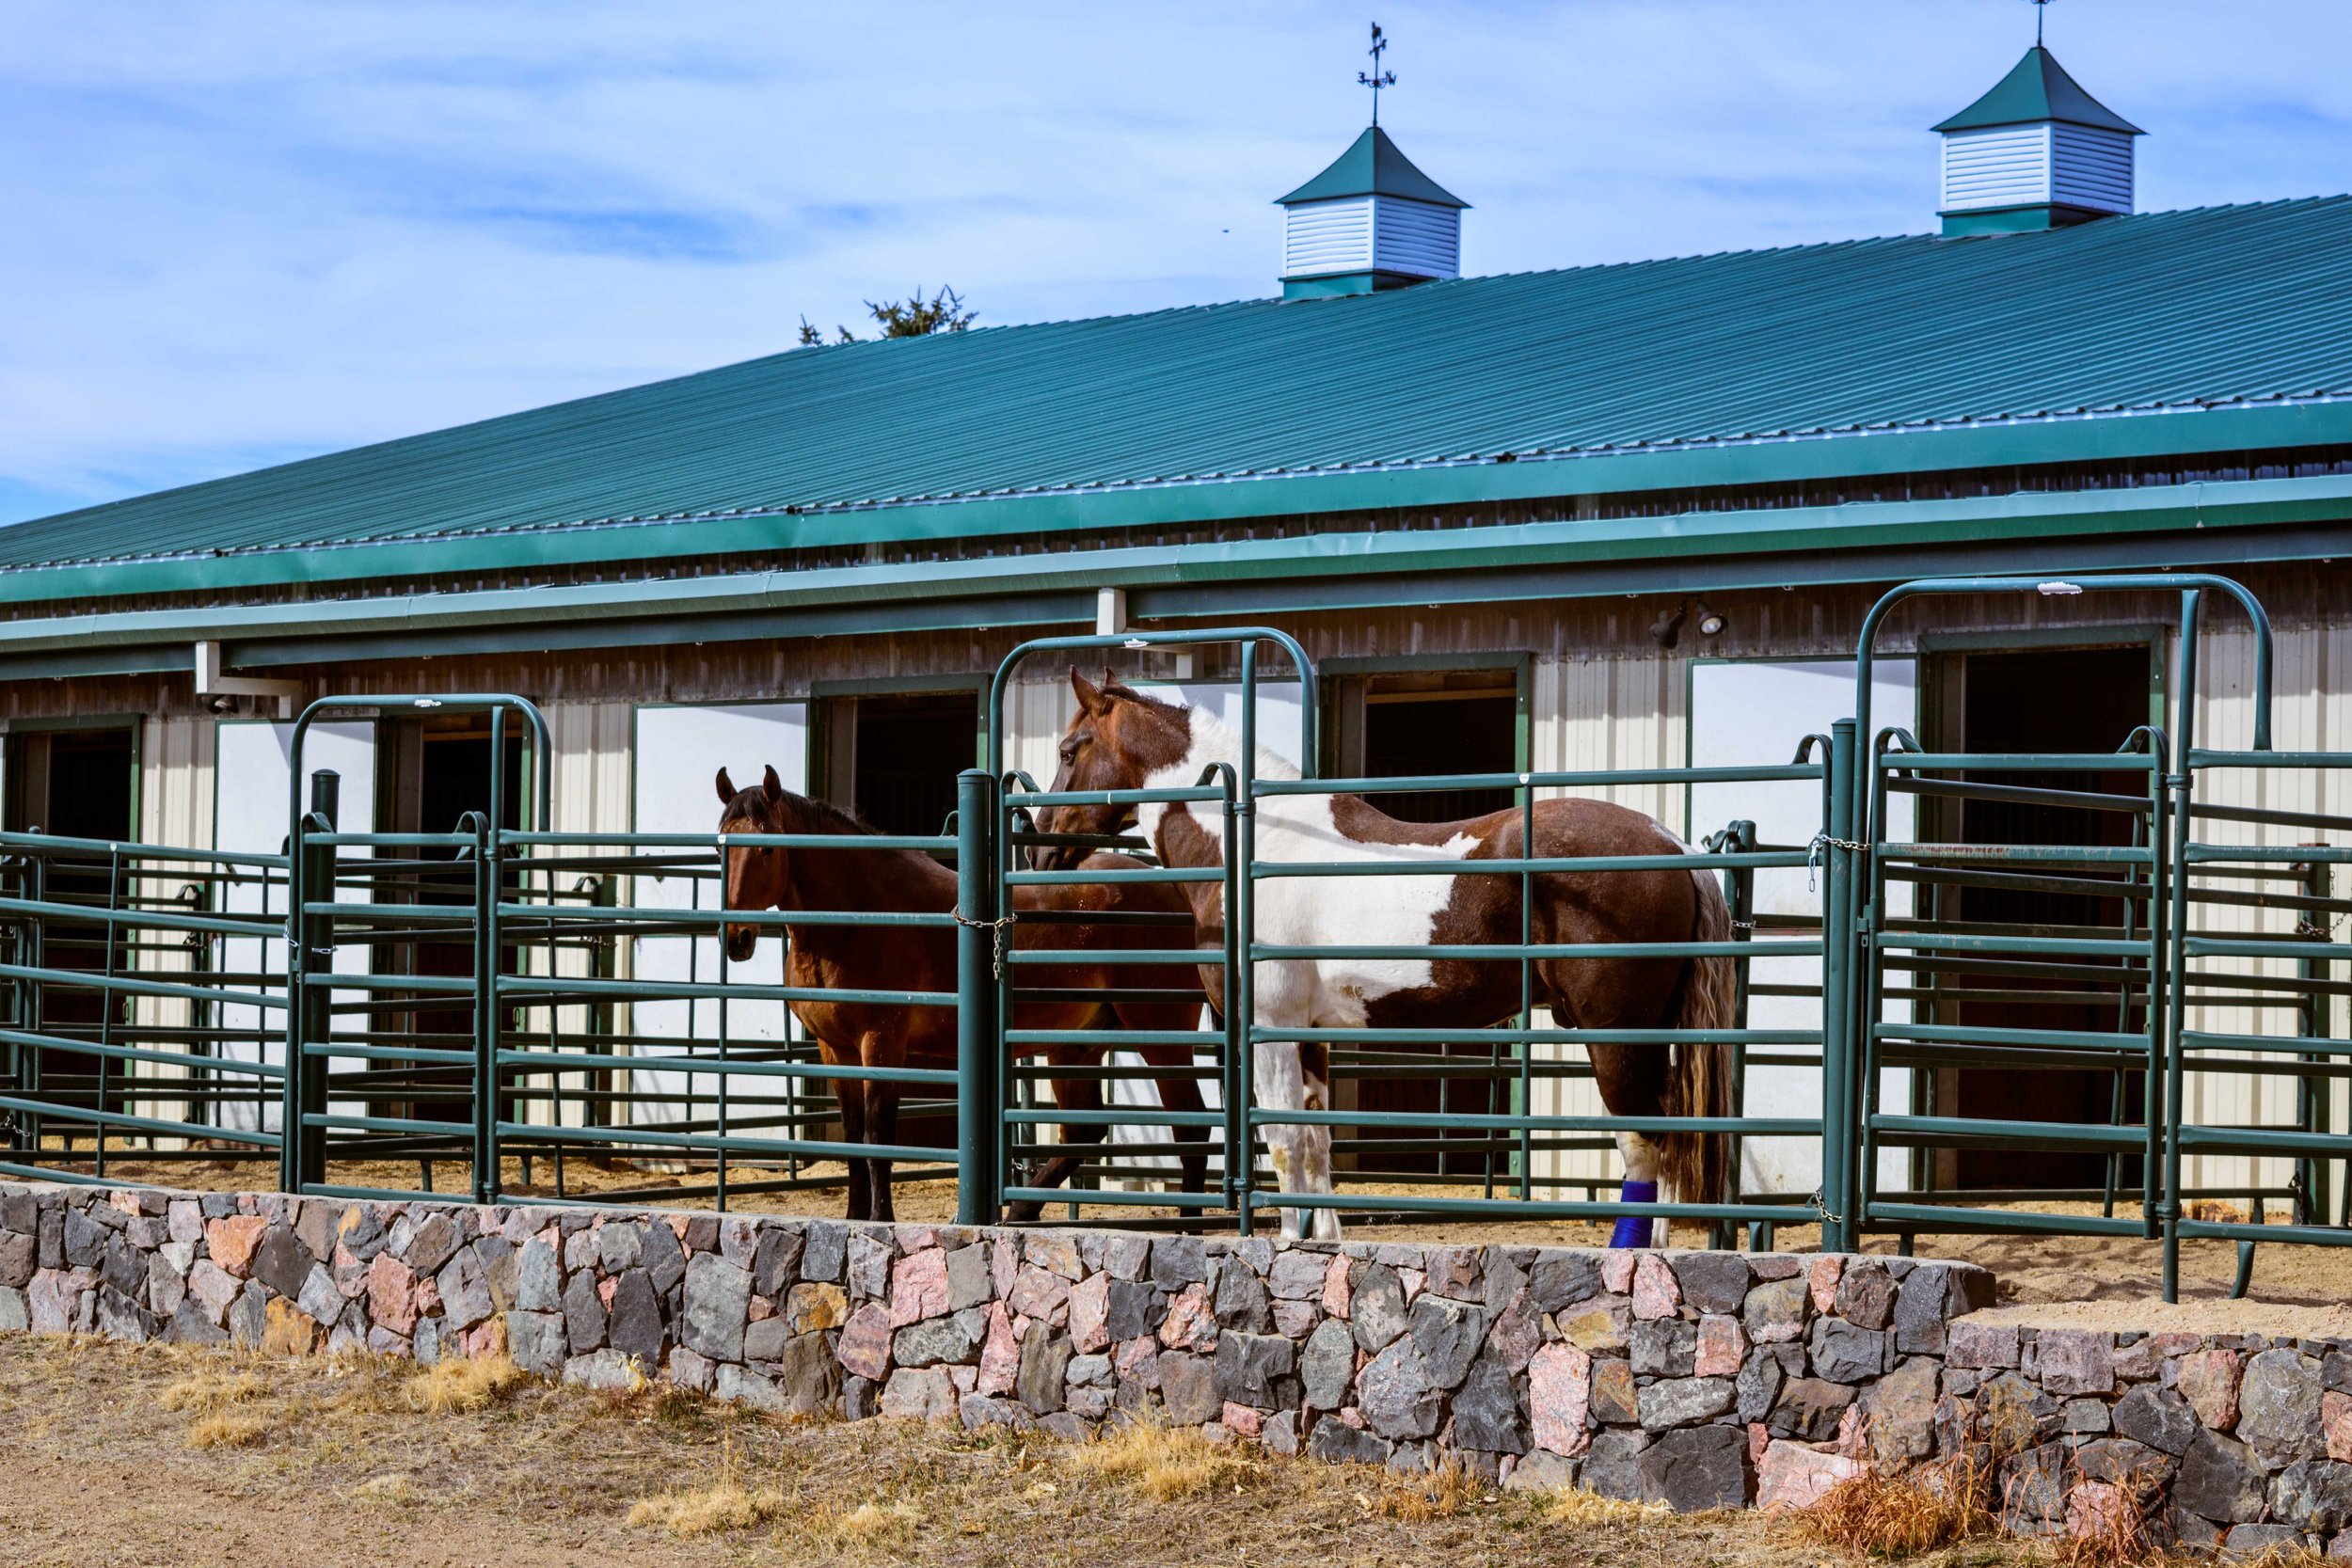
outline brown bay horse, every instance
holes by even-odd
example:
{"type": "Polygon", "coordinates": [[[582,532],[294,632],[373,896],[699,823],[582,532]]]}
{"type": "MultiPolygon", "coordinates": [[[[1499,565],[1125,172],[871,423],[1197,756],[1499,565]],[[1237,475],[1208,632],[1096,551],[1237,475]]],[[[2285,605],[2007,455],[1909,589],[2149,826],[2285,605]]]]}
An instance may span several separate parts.
{"type": "MultiPolygon", "coordinates": [[[[727,847],[724,857],[724,909],[948,913],[956,905],[956,874],[925,852],[845,846],[842,849],[727,847]]],[[[786,984],[822,990],[957,991],[957,934],[951,927],[789,925],[786,984]]],[[[1192,967],[1120,964],[1118,951],[1184,946],[1190,938],[1181,924],[1058,922],[1024,923],[1017,918],[1010,933],[1021,949],[1070,949],[1072,962],[1021,967],[1023,987],[1076,992],[1114,990],[1198,990],[1192,967]]],[[[789,1005],[829,1065],[952,1069],[958,1060],[955,1007],[797,1000],[789,1005]]],[[[877,832],[845,810],[786,791],[771,767],[759,785],[737,791],[723,768],[716,775],[723,833],[862,837],[877,832]]],[[[1198,997],[1178,1001],[1023,1001],[1014,1007],[1019,1028],[1188,1031],[1198,1026],[1198,997]]],[[[1016,887],[1013,913],[1167,913],[1189,921],[1190,907],[1174,887],[1148,882],[1016,887]]],[[[896,1143],[901,1084],[836,1080],[846,1142],[896,1143]]],[[[1140,1044],[1133,1049],[1156,1069],[1161,1102],[1170,1110],[1199,1111],[1203,1103],[1188,1047],[1140,1044]]],[[[850,1160],[849,1218],[886,1220],[894,1217],[889,1160],[850,1160]]],[[[1065,1147],[1032,1184],[1054,1187],[1075,1173],[1109,1131],[1098,1123],[1065,1128],[1065,1147]]],[[[1205,1129],[1177,1128],[1184,1191],[1200,1192],[1206,1175],[1205,1129]]],[[[1081,1076],[1052,1079],[1058,1109],[1099,1111],[1104,1102],[1101,1080],[1081,1076]]],[[[739,963],[753,957],[761,927],[731,923],[723,928],[726,956],[739,963]]],[[[1057,1067],[1101,1061],[1106,1047],[1025,1047],[1057,1067]]],[[[1131,857],[1096,853],[1078,863],[1084,869],[1140,869],[1131,857]]],[[[1035,1218],[1041,1204],[1011,1205],[1009,1218],[1035,1218]]]]}
{"type": "MultiPolygon", "coordinates": [[[[1256,879],[1255,938],[1265,944],[1412,948],[1521,942],[1521,877],[1428,873],[1256,879]]],[[[1256,1022],[1270,1028],[1486,1028],[1500,1025],[1520,1010],[1518,962],[1386,958],[1268,960],[1253,966],[1256,1022]]],[[[1072,670],[1080,709],[1061,740],[1055,793],[1192,786],[1210,764],[1239,765],[1240,735],[1205,709],[1170,705],[1106,679],[1100,688],[1072,670]]],[[[1256,857],[1262,862],[1470,863],[1525,855],[1519,809],[1438,825],[1393,819],[1359,797],[1266,795],[1256,801],[1256,857]]],[[[1551,957],[1534,963],[1534,1000],[1564,1027],[1600,1030],[1715,1030],[1733,1026],[1734,961],[1729,956],[1551,957]]],[[[1541,944],[1728,941],[1733,931],[1718,879],[1710,869],[1667,866],[1535,875],[1530,941],[1541,944]]],[[[1613,1116],[1719,1117],[1729,1113],[1729,1046],[1719,1043],[1588,1043],[1597,1088],[1613,1116]]],[[[1534,803],[1534,855],[1545,859],[1688,854],[1683,841],[1651,817],[1608,801],[1570,797],[1534,803]]],[[[1729,1183],[1726,1133],[1619,1132],[1627,1202],[1654,1201],[1660,1179],[1680,1201],[1722,1202],[1729,1183]]],[[[1041,812],[1041,829],[1071,834],[1115,832],[1132,811],[1166,865],[1221,866],[1225,851],[1215,817],[1197,817],[1190,803],[1102,803],[1041,812]]],[[[1257,1101],[1270,1110],[1328,1109],[1328,1046],[1264,1043],[1252,1053],[1257,1101]]],[[[1331,1192],[1328,1127],[1275,1125],[1265,1134],[1281,1189],[1305,1195],[1331,1192]]],[[[1216,882],[1184,883],[1205,944],[1223,941],[1223,888],[1216,882]]],[[[1612,1245],[1647,1244],[1651,1222],[1621,1219],[1612,1245]]],[[[1256,776],[1297,779],[1297,767],[1261,749],[1256,776]]],[[[1334,1211],[1312,1210],[1316,1236],[1339,1234],[1334,1211]]],[[[1070,851],[1038,848],[1033,864],[1067,865],[1070,851]]],[[[1286,1209],[1285,1229],[1300,1233],[1304,1213],[1286,1209]]]]}

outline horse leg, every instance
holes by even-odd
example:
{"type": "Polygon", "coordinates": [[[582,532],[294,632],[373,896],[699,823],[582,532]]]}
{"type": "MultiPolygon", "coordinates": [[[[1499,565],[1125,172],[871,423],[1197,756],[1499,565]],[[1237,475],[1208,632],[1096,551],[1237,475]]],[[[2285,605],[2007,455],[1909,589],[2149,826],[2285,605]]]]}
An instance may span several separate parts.
{"type": "MultiPolygon", "coordinates": [[[[1327,1124],[1299,1127],[1297,1147],[1303,1191],[1327,1194],[1335,1191],[1331,1161],[1331,1130],[1327,1124]]],[[[1305,1045],[1300,1050],[1303,1108],[1320,1112],[1330,1107],[1328,1043],[1316,1042],[1305,1045]]],[[[1311,1232],[1314,1239],[1337,1241],[1343,1236],[1339,1212],[1328,1207],[1309,1211],[1311,1232]]]]}
{"type": "MultiPolygon", "coordinates": [[[[860,1146],[867,1141],[865,1085],[861,1080],[834,1079],[834,1083],[845,1143],[860,1146]]],[[[847,1218],[852,1221],[871,1219],[871,1187],[867,1171],[868,1160],[854,1155],[847,1159],[848,1180],[847,1218]]],[[[837,1055],[828,1050],[823,1054],[830,1065],[845,1065],[855,1059],[837,1055]]]]}
{"type": "MultiPolygon", "coordinates": [[[[1307,1095],[1299,1049],[1295,1043],[1263,1043],[1253,1053],[1252,1085],[1258,1106],[1277,1113],[1304,1109],[1307,1095]]],[[[1264,1135],[1279,1192],[1306,1192],[1301,1133],[1306,1130],[1295,1124],[1279,1123],[1265,1128],[1264,1135]]],[[[1281,1212],[1281,1232],[1286,1239],[1304,1239],[1309,1212],[1299,1209],[1284,1209],[1281,1212]]]]}
{"type": "MultiPolygon", "coordinates": [[[[867,1136],[875,1144],[891,1144],[897,1141],[900,1093],[898,1083],[867,1081],[863,1085],[867,1136]]],[[[892,1162],[884,1157],[869,1157],[866,1162],[867,1180],[870,1191],[869,1217],[882,1223],[895,1220],[895,1212],[891,1179],[892,1162]]],[[[896,1067],[903,1065],[905,1053],[902,1043],[870,1033],[861,1041],[861,1055],[866,1066],[896,1067]]]]}
{"type": "MultiPolygon", "coordinates": [[[[1074,1180],[1086,1163],[1096,1154],[1107,1136],[1108,1127],[1099,1122],[1061,1125],[1061,1145],[1068,1152],[1057,1154],[1041,1171],[1037,1184],[1053,1188],[1074,1180]]],[[[1057,1108],[1067,1111],[1100,1111],[1105,1103],[1100,1081],[1092,1078],[1052,1079],[1057,1108]]],[[[1030,1204],[1025,1218],[1036,1218],[1041,1212],[1042,1204],[1030,1204]]]]}
{"type": "MultiPolygon", "coordinates": [[[[1140,1052],[1148,1064],[1164,1071],[1154,1082],[1163,1109],[1183,1113],[1199,1113],[1206,1108],[1198,1080],[1181,1069],[1192,1067],[1192,1053],[1182,1048],[1161,1047],[1140,1052]]],[[[1181,1190],[1187,1194],[1205,1191],[1208,1129],[1202,1125],[1171,1127],[1170,1135],[1178,1147],[1181,1170],[1181,1190]]]]}
{"type": "MultiPolygon", "coordinates": [[[[1665,1047],[1593,1044],[1587,1048],[1594,1068],[1596,1084],[1607,1110],[1613,1116],[1654,1116],[1661,1113],[1669,1056],[1665,1047]]],[[[1628,1131],[1613,1134],[1627,1171],[1621,1192],[1621,1200],[1631,1203],[1655,1202],[1659,1196],[1657,1150],[1652,1141],[1639,1132],[1628,1131]]],[[[1617,1220],[1609,1243],[1612,1248],[1647,1247],[1653,1244],[1655,1220],[1627,1216],[1617,1220]]]]}

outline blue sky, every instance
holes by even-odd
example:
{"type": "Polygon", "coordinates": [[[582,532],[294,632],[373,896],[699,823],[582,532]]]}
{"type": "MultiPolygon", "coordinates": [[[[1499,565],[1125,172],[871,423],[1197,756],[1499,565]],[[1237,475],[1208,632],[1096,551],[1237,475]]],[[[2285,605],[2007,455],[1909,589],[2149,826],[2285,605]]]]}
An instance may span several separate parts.
{"type": "MultiPolygon", "coordinates": [[[[1132,310],[1271,293],[1281,192],[1317,171],[1363,123],[1363,24],[1375,13],[1394,40],[1383,121],[1422,167],[1466,198],[1465,270],[1496,273],[1929,229],[1935,198],[1931,124],[1994,82],[2032,38],[2026,0],[1559,0],[1550,4],[941,5],[475,3],[10,0],[0,76],[0,522],[746,358],[790,346],[798,319],[856,323],[861,301],[951,280],[991,325],[1132,310]]],[[[2344,0],[2060,0],[2049,9],[2050,46],[2091,91],[2153,133],[2140,146],[2140,206],[2154,209],[2352,190],[2352,4],[2344,0]]]]}

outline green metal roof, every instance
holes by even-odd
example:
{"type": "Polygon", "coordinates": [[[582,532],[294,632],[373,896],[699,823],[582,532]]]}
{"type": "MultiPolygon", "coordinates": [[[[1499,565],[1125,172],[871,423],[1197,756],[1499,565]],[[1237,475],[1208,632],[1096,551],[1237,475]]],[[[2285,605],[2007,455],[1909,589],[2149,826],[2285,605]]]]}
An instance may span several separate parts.
{"type": "Polygon", "coordinates": [[[1931,129],[1945,133],[2048,120],[2057,120],[2135,135],[2145,133],[2098,102],[2064,70],[2047,49],[2036,44],[1999,83],[1967,107],[1931,129]]]}
{"type": "Polygon", "coordinates": [[[1905,237],[1441,282],[1382,294],[1294,303],[1266,300],[926,338],[820,347],[0,529],[0,597],[18,600],[480,569],[548,562],[621,562],[849,542],[1085,530],[1320,511],[2081,459],[2090,455],[2230,451],[2348,438],[2352,395],[2352,197],[2104,219],[2061,230],[1956,241],[1905,237]]]}
{"type": "Polygon", "coordinates": [[[1341,156],[1313,179],[1277,200],[1279,206],[1368,195],[1383,195],[1460,209],[1469,207],[1420,170],[1381,129],[1370,126],[1341,156]]]}

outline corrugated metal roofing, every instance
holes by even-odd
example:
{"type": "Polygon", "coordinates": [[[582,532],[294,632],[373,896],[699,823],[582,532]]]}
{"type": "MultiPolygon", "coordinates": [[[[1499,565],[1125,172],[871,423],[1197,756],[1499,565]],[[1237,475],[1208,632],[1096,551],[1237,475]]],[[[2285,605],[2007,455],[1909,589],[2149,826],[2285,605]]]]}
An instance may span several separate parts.
{"type": "MultiPolygon", "coordinates": [[[[795,351],[718,370],[0,529],[0,568],[267,550],[799,509],[811,510],[1440,464],[1506,453],[1535,456],[2352,395],[2352,197],[2112,218],[2060,230],[1963,240],[1904,237],[1440,282],[1374,295],[1287,303],[1270,300],[795,351]]],[[[876,538],[893,535],[887,512],[871,519],[876,538]]]]}

